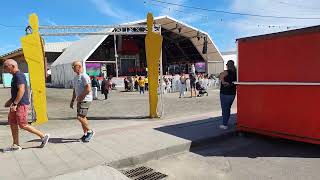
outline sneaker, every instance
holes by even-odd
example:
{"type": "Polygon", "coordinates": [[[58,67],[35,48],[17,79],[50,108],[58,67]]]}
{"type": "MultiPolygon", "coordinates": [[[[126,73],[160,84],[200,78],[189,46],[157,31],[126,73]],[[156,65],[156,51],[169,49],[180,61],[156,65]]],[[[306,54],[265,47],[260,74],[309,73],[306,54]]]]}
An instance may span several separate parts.
{"type": "Polygon", "coordinates": [[[50,138],[50,135],[49,134],[45,134],[45,135],[42,139],[42,144],[41,142],[40,148],[43,148],[48,142],[50,138]]]}
{"type": "Polygon", "coordinates": [[[220,129],[224,129],[224,130],[228,129],[228,126],[222,125],[219,126],[220,129]]]}
{"type": "Polygon", "coordinates": [[[3,153],[4,152],[19,151],[22,150],[22,147],[19,145],[14,144],[11,146],[3,149],[3,153]]]}
{"type": "Polygon", "coordinates": [[[92,139],[95,134],[96,133],[92,130],[91,130],[87,132],[87,136],[85,137],[84,142],[88,142],[92,139]]]}
{"type": "Polygon", "coordinates": [[[86,137],[86,134],[85,134],[79,139],[84,142],[86,137]]]}

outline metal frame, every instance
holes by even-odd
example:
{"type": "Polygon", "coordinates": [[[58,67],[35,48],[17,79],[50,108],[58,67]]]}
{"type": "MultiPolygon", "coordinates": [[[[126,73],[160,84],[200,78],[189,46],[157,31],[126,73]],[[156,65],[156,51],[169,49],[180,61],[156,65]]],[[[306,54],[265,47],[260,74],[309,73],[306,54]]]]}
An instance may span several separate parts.
{"type": "Polygon", "coordinates": [[[302,82],[238,82],[234,84],[243,85],[275,85],[280,86],[278,85],[289,86],[320,86],[320,83],[318,82],[308,82],[310,83],[302,82]]]}
{"type": "MultiPolygon", "coordinates": [[[[113,35],[114,37],[115,54],[116,62],[115,61],[116,69],[116,74],[118,78],[118,55],[116,51],[116,35],[146,35],[148,31],[147,29],[147,25],[115,25],[111,26],[105,25],[84,25],[82,26],[39,26],[39,31],[41,36],[74,36],[97,35],[113,35]],[[111,31],[106,31],[109,29],[111,31]]],[[[163,79],[162,78],[163,74],[162,59],[162,49],[161,54],[159,61],[160,70],[159,71],[159,75],[161,84],[159,86],[162,91],[162,83],[163,79]]],[[[161,24],[153,24],[153,32],[161,34],[161,24]]],[[[161,104],[161,117],[163,117],[164,112],[163,97],[162,92],[160,94],[161,104]]],[[[121,67],[121,57],[120,60],[120,69],[121,67]]],[[[138,59],[134,58],[136,64],[137,60],[138,59]]],[[[85,60],[83,63],[86,64],[85,60]]]]}
{"type": "Polygon", "coordinates": [[[116,76],[117,78],[119,73],[118,70],[118,60],[117,45],[117,40],[116,42],[117,38],[115,33],[114,36],[114,45],[115,59],[115,64],[116,68],[115,66],[116,72],[116,76]]]}
{"type": "MultiPolygon", "coordinates": [[[[143,35],[147,33],[147,26],[145,25],[115,25],[111,26],[107,25],[91,25],[75,26],[69,25],[71,26],[41,26],[39,27],[40,35],[43,36],[73,36],[80,35],[78,36],[85,35],[143,35]],[[106,30],[107,29],[113,29],[113,31],[109,32],[102,32],[106,30]]],[[[157,24],[155,24],[153,28],[154,32],[162,33],[161,32],[161,25],[157,24]]]]}
{"type": "MultiPolygon", "coordinates": [[[[64,25],[58,26],[60,25],[56,26],[39,26],[39,31],[41,36],[74,36],[97,35],[113,35],[114,37],[115,54],[116,72],[116,76],[117,78],[119,73],[118,64],[118,54],[116,50],[116,36],[119,35],[143,35],[147,34],[147,25],[64,25]],[[109,29],[111,30],[109,31],[105,31],[109,29]]],[[[154,24],[153,29],[154,32],[162,34],[161,33],[161,25],[159,24],[154,24]]],[[[162,63],[162,59],[160,63],[161,65],[162,63]]]]}
{"type": "Polygon", "coordinates": [[[100,63],[113,64],[117,62],[113,61],[86,61],[86,63],[100,63]]]}

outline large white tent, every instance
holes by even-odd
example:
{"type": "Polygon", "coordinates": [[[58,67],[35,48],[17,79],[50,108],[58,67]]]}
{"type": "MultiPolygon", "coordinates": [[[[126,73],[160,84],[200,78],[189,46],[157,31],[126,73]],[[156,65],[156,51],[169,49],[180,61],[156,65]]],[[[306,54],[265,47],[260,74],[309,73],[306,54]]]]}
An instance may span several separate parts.
{"type": "MultiPolygon", "coordinates": [[[[52,81],[52,85],[56,87],[63,87],[68,88],[72,87],[72,80],[74,76],[74,73],[72,69],[72,64],[74,61],[78,61],[83,62],[83,66],[85,67],[85,62],[88,58],[102,42],[106,39],[108,35],[90,35],[92,36],[87,36],[75,42],[62,53],[55,62],[51,65],[52,81]]],[[[111,29],[107,29],[106,32],[110,32],[113,30],[111,29]]]]}
{"type": "MultiPolygon", "coordinates": [[[[188,25],[173,18],[166,16],[163,16],[154,18],[154,23],[161,25],[162,30],[170,31],[177,34],[180,36],[190,40],[199,53],[206,62],[207,64],[208,71],[214,71],[214,72],[223,70],[223,60],[222,56],[209,34],[194,27],[188,25]],[[202,49],[204,44],[204,38],[196,38],[201,35],[207,37],[207,53],[205,54],[202,53],[202,49]]],[[[90,56],[100,45],[109,35],[91,35],[83,38],[75,42],[64,51],[61,55],[52,65],[52,82],[53,86],[58,87],[63,87],[68,88],[72,87],[72,81],[74,74],[72,70],[71,65],[73,61],[82,61],[85,68],[85,63],[90,56]]],[[[142,20],[140,21],[130,22],[124,24],[133,25],[139,25],[146,24],[146,20],[142,20]]],[[[105,32],[112,32],[114,29],[106,29],[105,32]]]]}

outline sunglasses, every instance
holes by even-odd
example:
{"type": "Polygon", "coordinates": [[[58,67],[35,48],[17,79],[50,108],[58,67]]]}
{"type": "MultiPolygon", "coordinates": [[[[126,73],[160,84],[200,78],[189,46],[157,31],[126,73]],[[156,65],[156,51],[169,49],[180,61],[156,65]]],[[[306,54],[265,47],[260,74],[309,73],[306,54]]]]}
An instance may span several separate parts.
{"type": "Polygon", "coordinates": [[[81,65],[73,65],[72,68],[74,68],[78,66],[81,67],[81,65]]]}

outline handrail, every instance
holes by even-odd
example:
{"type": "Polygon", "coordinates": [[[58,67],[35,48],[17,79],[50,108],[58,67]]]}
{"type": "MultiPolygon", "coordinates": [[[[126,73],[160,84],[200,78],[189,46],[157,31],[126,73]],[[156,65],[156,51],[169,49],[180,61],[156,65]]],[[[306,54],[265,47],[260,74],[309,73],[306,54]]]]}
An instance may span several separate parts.
{"type": "Polygon", "coordinates": [[[237,82],[234,84],[241,85],[274,85],[291,86],[319,86],[320,84],[320,82],[237,82]]]}

